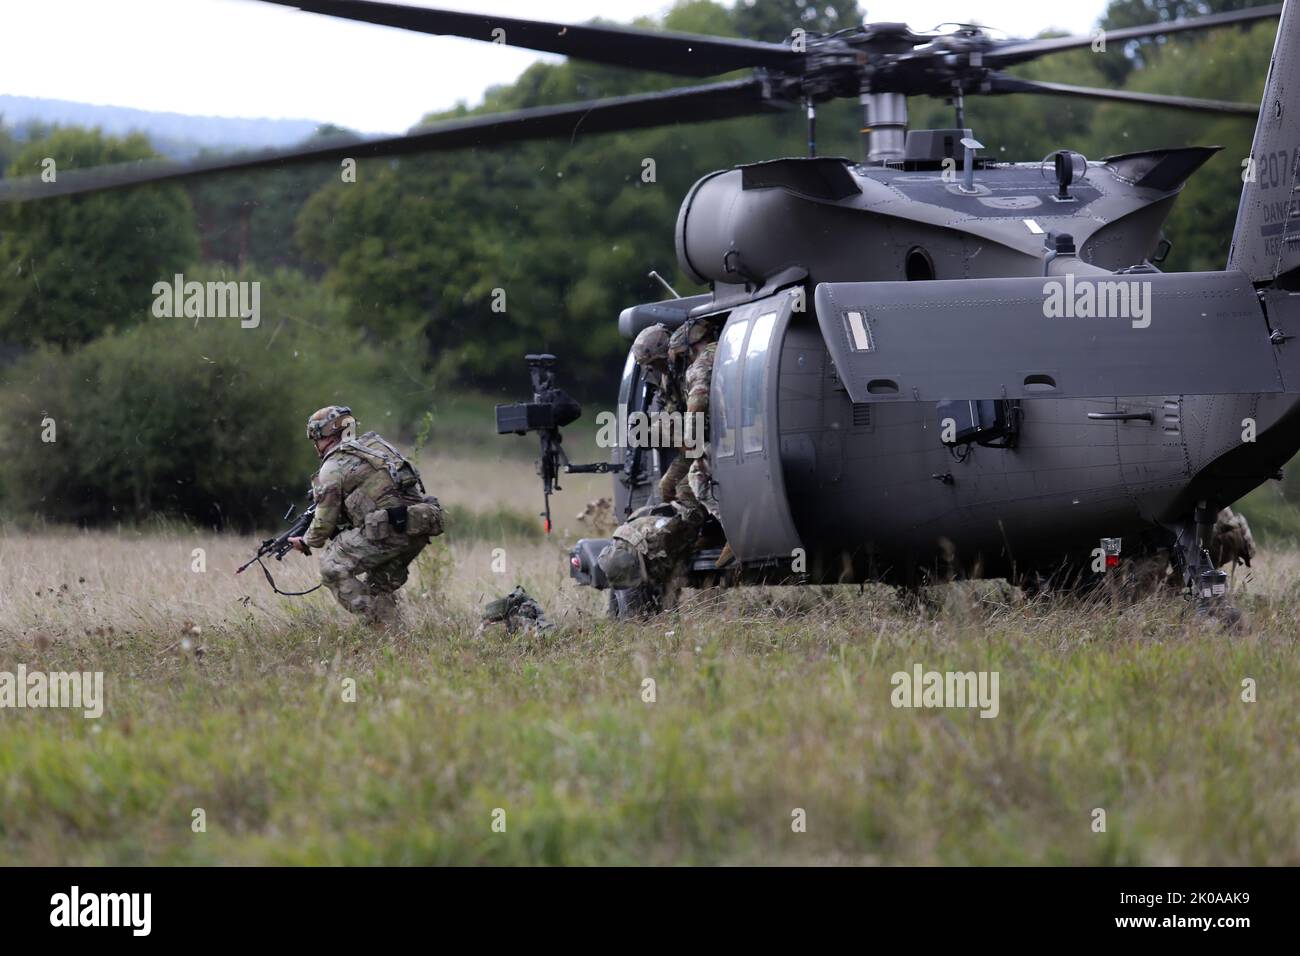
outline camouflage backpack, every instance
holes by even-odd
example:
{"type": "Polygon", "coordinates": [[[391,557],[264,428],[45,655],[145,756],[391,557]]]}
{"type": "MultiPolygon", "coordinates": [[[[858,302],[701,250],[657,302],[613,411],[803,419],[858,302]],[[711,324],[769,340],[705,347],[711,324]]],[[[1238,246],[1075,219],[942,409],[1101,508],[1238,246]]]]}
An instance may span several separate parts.
{"type": "Polygon", "coordinates": [[[480,633],[488,627],[497,623],[504,623],[507,633],[512,634],[521,626],[528,630],[540,632],[548,630],[554,626],[546,617],[543,609],[539,603],[526,592],[522,586],[517,586],[508,596],[488,602],[481,616],[480,633]]]}

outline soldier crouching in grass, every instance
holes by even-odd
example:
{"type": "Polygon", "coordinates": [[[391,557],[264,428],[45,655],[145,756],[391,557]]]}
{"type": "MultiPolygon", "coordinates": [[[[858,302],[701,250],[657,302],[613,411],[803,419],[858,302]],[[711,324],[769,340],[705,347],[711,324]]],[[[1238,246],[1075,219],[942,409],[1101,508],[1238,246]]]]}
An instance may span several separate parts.
{"type": "Polygon", "coordinates": [[[312,481],[315,516],[303,537],[289,539],[295,549],[309,555],[311,548],[326,547],[320,562],[322,583],[346,610],[377,626],[392,627],[401,621],[394,593],[407,581],[409,567],[432,537],[442,533],[442,514],[436,498],[427,497],[417,469],[375,431],[356,437],[356,420],[347,406],[328,406],[314,413],[307,421],[307,433],[323,463],[312,481]]]}

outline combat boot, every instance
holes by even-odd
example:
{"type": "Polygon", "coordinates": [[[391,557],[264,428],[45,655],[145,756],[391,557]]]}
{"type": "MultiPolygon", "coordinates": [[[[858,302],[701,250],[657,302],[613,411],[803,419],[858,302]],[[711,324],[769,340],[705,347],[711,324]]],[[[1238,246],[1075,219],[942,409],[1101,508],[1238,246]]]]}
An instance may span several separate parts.
{"type": "Polygon", "coordinates": [[[373,597],[365,614],[365,619],[367,624],[379,630],[391,631],[400,627],[403,622],[403,615],[394,595],[390,594],[380,594],[373,597]]]}

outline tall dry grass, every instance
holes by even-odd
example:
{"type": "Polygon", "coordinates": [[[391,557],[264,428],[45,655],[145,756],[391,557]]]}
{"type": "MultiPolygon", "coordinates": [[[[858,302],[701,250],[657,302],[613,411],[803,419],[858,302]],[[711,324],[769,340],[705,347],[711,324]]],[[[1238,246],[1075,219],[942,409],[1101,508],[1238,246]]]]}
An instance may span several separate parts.
{"type": "MultiPolygon", "coordinates": [[[[255,571],[232,575],[255,541],[179,529],[0,534],[0,669],[101,670],[106,678],[105,715],[97,722],[68,711],[0,710],[0,860],[12,863],[875,863],[1300,864],[1300,553],[1266,553],[1235,582],[1251,626],[1237,635],[1198,623],[1178,596],[1163,594],[1117,608],[1103,602],[1029,601],[994,583],[938,589],[922,604],[902,602],[889,588],[769,588],[693,594],[678,614],[638,624],[605,622],[600,595],[570,586],[564,561],[566,537],[492,536],[492,517],[535,488],[527,461],[433,459],[425,474],[445,502],[461,501],[476,536],[440,537],[406,589],[407,628],[377,635],[345,616],[322,591],[302,600],[275,598],[255,571]],[[970,710],[902,710],[891,705],[891,674],[925,669],[1000,672],[1000,714],[986,721],[970,710]],[[481,603],[518,583],[540,598],[558,627],[541,635],[477,629],[481,603]],[[508,813],[507,833],[490,829],[496,808],[508,813]],[[794,809],[807,812],[807,832],[790,829],[794,809]],[[1106,832],[1093,831],[1095,809],[1107,811],[1106,832]],[[494,548],[504,548],[506,572],[493,571],[494,548]],[[204,548],[207,571],[194,571],[194,548],[204,548]],[[194,810],[205,811],[207,831],[193,831],[194,810]],[[1241,699],[1247,679],[1257,687],[1254,703],[1241,699]]],[[[274,570],[285,589],[312,584],[316,560],[293,556],[274,570]]],[[[575,486],[558,499],[556,515],[575,514],[592,492],[575,486]]]]}

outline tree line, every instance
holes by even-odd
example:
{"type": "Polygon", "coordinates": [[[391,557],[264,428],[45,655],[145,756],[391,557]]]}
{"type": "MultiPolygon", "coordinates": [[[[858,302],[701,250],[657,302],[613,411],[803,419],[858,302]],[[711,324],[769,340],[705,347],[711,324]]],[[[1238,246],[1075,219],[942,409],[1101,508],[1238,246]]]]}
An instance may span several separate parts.
{"type": "MultiPolygon", "coordinates": [[[[626,350],[615,323],[623,307],[664,297],[647,272],[657,269],[684,295],[697,291],[677,265],[672,236],[680,202],[696,179],[714,169],[804,152],[804,118],[795,109],[785,114],[562,141],[362,162],[350,183],[333,163],[211,177],[191,185],[165,185],[0,207],[0,386],[5,408],[23,410],[0,425],[0,493],[8,504],[78,520],[173,511],[210,523],[257,523],[278,510],[311,461],[285,453],[269,471],[250,468],[247,494],[231,497],[238,475],[205,486],[199,471],[249,460],[301,431],[301,419],[316,406],[366,393],[396,430],[409,429],[448,387],[515,394],[527,389],[522,354],[545,349],[561,356],[566,385],[583,398],[609,401],[626,350]],[[259,329],[151,315],[151,288],[174,275],[262,282],[264,320],[259,329]],[[50,453],[31,444],[38,418],[66,421],[66,471],[49,471],[50,453]],[[208,449],[175,442],[178,435],[210,434],[219,425],[243,428],[247,446],[208,449]],[[289,373],[317,386],[286,385],[289,373]]],[[[1205,144],[1226,147],[1191,180],[1166,226],[1173,248],[1164,267],[1180,271],[1223,268],[1254,123],[1146,107],[1019,95],[967,98],[967,121],[992,158],[1032,162],[1065,146],[1093,158],[1154,147],[1205,144]]],[[[1267,23],[1058,55],[1016,69],[1030,78],[1258,103],[1276,27],[1267,23]]],[[[670,30],[781,41],[796,27],[826,33],[862,22],[863,10],[852,0],[831,5],[804,0],[681,0],[659,20],[639,23],[670,30]]],[[[425,122],[673,87],[680,79],[572,61],[534,64],[512,84],[490,90],[479,105],[426,116],[425,122]]],[[[90,129],[60,128],[21,142],[0,127],[0,166],[9,176],[32,175],[52,156],[61,170],[153,156],[145,137],[112,138],[90,129]]],[[[1109,28],[1241,7],[1241,0],[1112,0],[1101,25],[1109,28]]],[[[818,111],[821,154],[861,157],[859,105],[836,101],[818,111]]],[[[952,126],[951,106],[919,97],[910,101],[913,128],[952,126]]]]}

